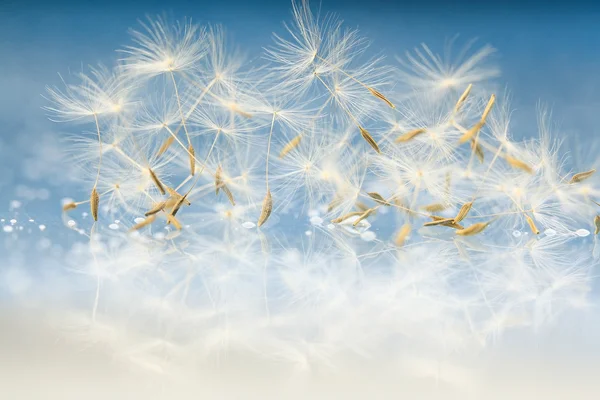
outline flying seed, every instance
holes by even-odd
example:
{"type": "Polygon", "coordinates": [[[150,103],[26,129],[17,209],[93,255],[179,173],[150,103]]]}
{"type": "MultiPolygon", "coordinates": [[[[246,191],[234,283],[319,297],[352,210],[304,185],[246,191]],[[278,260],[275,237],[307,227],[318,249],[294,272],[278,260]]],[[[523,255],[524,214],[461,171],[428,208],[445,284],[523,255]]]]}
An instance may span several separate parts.
{"type": "Polygon", "coordinates": [[[454,224],[461,222],[468,214],[473,204],[473,201],[466,203],[462,206],[457,215],[453,220],[454,224]]]}
{"type": "Polygon", "coordinates": [[[582,181],[587,179],[593,175],[596,171],[596,169],[592,169],[588,171],[575,174],[573,176],[569,182],[569,184],[572,184],[582,182],[582,181]]]}
{"type": "Polygon", "coordinates": [[[466,228],[457,230],[456,234],[463,236],[471,236],[482,232],[489,224],[489,222],[479,222],[481,223],[476,223],[466,228]]]}
{"type": "Polygon", "coordinates": [[[272,200],[272,198],[270,190],[267,190],[267,193],[263,201],[262,206],[261,213],[258,220],[257,225],[259,227],[263,225],[267,220],[271,214],[273,205],[272,200]]]}
{"type": "Polygon", "coordinates": [[[401,227],[401,228],[395,238],[394,242],[397,246],[401,247],[404,243],[411,230],[411,225],[407,223],[401,227]]]}
{"type": "Polygon", "coordinates": [[[365,203],[358,201],[355,203],[355,207],[359,209],[362,212],[364,212],[368,210],[370,208],[365,203]]]}
{"type": "Polygon", "coordinates": [[[162,201],[162,202],[157,203],[155,207],[148,211],[144,214],[147,217],[156,214],[164,209],[166,205],[166,201],[162,201]]]}
{"type": "Polygon", "coordinates": [[[434,226],[443,225],[447,223],[453,223],[453,219],[451,218],[447,218],[435,216],[430,217],[434,220],[423,224],[423,226],[434,226]]]}
{"type": "Polygon", "coordinates": [[[131,231],[136,231],[150,224],[155,221],[156,217],[156,215],[149,215],[147,218],[140,222],[134,225],[130,230],[131,231]]]}
{"type": "Polygon", "coordinates": [[[540,232],[536,226],[533,219],[530,216],[526,215],[525,216],[525,217],[529,226],[531,230],[534,234],[538,235],[540,232]]]}
{"type": "Polygon", "coordinates": [[[396,138],[395,141],[397,143],[410,141],[411,140],[417,136],[422,134],[426,132],[426,128],[417,128],[419,129],[415,129],[396,138]]]}
{"type": "Polygon", "coordinates": [[[481,129],[485,124],[483,121],[478,121],[475,125],[460,137],[459,142],[461,144],[466,142],[473,138],[481,129]]]}
{"type": "Polygon", "coordinates": [[[221,165],[219,165],[216,170],[215,175],[215,179],[216,195],[218,195],[220,189],[223,185],[222,174],[222,169],[221,165]]]}
{"type": "Polygon", "coordinates": [[[300,144],[303,135],[299,135],[295,137],[285,145],[279,155],[280,159],[286,156],[286,155],[300,144]]]}
{"type": "Polygon", "coordinates": [[[509,165],[515,168],[520,169],[528,173],[532,174],[533,170],[529,165],[522,161],[511,156],[507,155],[506,154],[505,158],[509,165]]]}
{"type": "Polygon", "coordinates": [[[232,206],[235,206],[236,204],[232,193],[226,185],[223,185],[222,188],[223,191],[226,195],[232,206]]]}
{"type": "Polygon", "coordinates": [[[378,145],[368,131],[363,128],[364,127],[359,126],[359,129],[363,138],[376,152],[380,154],[381,152],[378,145]]]}
{"type": "MultiPolygon", "coordinates": [[[[165,188],[171,197],[177,200],[181,199],[182,195],[180,194],[175,190],[167,186],[165,188]]],[[[183,197],[187,197],[184,199],[185,204],[189,206],[192,204],[187,200],[187,198],[188,197],[184,196],[183,197]]]]}
{"type": "Polygon", "coordinates": [[[177,230],[181,230],[182,228],[182,226],[178,219],[173,215],[167,214],[167,218],[168,224],[172,224],[177,230]]]}
{"type": "Polygon", "coordinates": [[[148,168],[151,178],[153,181],[155,185],[161,194],[165,196],[166,192],[162,184],[156,175],[151,168],[148,168]]]}
{"type": "Polygon", "coordinates": [[[432,204],[427,205],[420,207],[424,210],[431,213],[435,212],[439,212],[444,210],[448,207],[444,204],[440,203],[434,203],[432,204]]]}
{"type": "Polygon", "coordinates": [[[161,146],[158,151],[156,156],[160,156],[171,146],[174,141],[174,136],[169,136],[161,146]]]}
{"type": "Polygon", "coordinates": [[[474,152],[480,163],[484,163],[484,153],[482,148],[475,138],[471,140],[471,147],[474,152]]]}
{"type": "Polygon", "coordinates": [[[340,223],[354,216],[361,215],[365,212],[363,211],[352,211],[354,212],[350,212],[332,220],[330,221],[333,223],[340,223]]]}
{"type": "Polygon", "coordinates": [[[77,207],[77,203],[74,202],[70,202],[63,205],[62,210],[65,212],[76,208],[77,207]]]}
{"type": "Polygon", "coordinates": [[[355,227],[363,220],[370,216],[375,210],[374,208],[371,208],[362,213],[355,221],[353,224],[354,228],[355,227]]]}
{"type": "Polygon", "coordinates": [[[594,219],[595,231],[596,236],[600,231],[600,215],[596,215],[594,219]]]}
{"type": "Polygon", "coordinates": [[[368,88],[368,89],[371,93],[371,94],[385,102],[393,109],[395,109],[395,105],[388,99],[382,94],[378,91],[372,88],[368,88]]]}
{"type": "Polygon", "coordinates": [[[188,149],[189,156],[190,172],[193,177],[195,174],[195,151],[192,145],[193,144],[189,144],[188,149]]]}
{"type": "Polygon", "coordinates": [[[386,200],[380,194],[376,192],[368,192],[367,194],[376,202],[382,205],[387,206],[391,206],[391,204],[386,200]]]}
{"type": "Polygon", "coordinates": [[[90,199],[90,203],[91,213],[94,220],[95,221],[99,220],[98,219],[99,198],[99,195],[95,187],[94,187],[91,193],[90,199]]]}
{"type": "Polygon", "coordinates": [[[472,88],[472,84],[469,84],[468,86],[459,99],[456,104],[454,109],[454,113],[457,113],[460,109],[466,100],[469,95],[472,88]]]}
{"type": "Polygon", "coordinates": [[[490,113],[495,102],[496,97],[495,94],[492,94],[485,108],[481,118],[481,122],[485,123],[489,114],[490,113]]]}

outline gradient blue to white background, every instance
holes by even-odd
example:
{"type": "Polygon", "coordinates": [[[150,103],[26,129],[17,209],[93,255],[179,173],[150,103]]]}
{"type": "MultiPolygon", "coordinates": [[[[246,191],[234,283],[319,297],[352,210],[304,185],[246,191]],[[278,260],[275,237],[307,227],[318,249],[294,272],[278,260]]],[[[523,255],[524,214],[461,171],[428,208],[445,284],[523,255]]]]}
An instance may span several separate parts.
{"type": "MultiPolygon", "coordinates": [[[[128,41],[127,28],[137,26],[137,19],[166,12],[176,18],[191,17],[196,23],[222,23],[232,36],[234,42],[252,57],[260,57],[262,48],[271,45],[272,32],[284,32],[282,22],[290,19],[289,1],[157,1],[135,2],[109,0],[90,3],[65,1],[45,2],[0,2],[0,192],[0,225],[7,226],[14,217],[23,231],[0,232],[0,277],[0,302],[10,302],[3,269],[30,268],[37,271],[49,259],[48,250],[59,254],[79,238],[63,226],[60,216],[60,199],[79,195],[69,179],[74,167],[60,153],[64,133],[74,128],[50,122],[42,109],[47,104],[43,96],[46,85],[60,85],[59,73],[68,79],[69,71],[78,72],[83,67],[101,62],[111,65],[115,57],[114,51],[128,41]]],[[[558,131],[567,143],[574,141],[590,145],[600,142],[600,6],[583,2],[468,2],[404,2],[323,0],[320,7],[322,13],[335,12],[351,27],[358,27],[361,33],[372,40],[371,52],[385,54],[391,64],[397,63],[394,58],[424,43],[437,52],[443,52],[445,41],[459,34],[456,49],[471,38],[478,38],[477,44],[492,44],[498,51],[493,57],[502,72],[499,82],[511,92],[516,131],[525,136],[535,136],[537,132],[535,110],[540,103],[551,107],[558,131]]],[[[563,341],[557,345],[565,359],[581,357],[582,371],[598,367],[600,356],[597,346],[587,352],[564,341],[565,336],[590,344],[591,326],[598,332],[598,321],[567,317],[554,331],[563,341]]],[[[11,285],[28,285],[12,274],[11,285]]],[[[534,338],[529,338],[531,347],[539,344],[534,338]]],[[[26,279],[36,279],[37,273],[26,279]]]]}

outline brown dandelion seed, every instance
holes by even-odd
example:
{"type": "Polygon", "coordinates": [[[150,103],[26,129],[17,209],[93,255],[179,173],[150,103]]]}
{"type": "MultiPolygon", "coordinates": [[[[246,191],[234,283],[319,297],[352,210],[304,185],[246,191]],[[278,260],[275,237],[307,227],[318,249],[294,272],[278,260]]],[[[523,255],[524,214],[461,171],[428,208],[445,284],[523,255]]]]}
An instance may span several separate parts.
{"type": "Polygon", "coordinates": [[[222,174],[222,169],[221,165],[219,165],[216,170],[215,175],[215,181],[216,195],[218,195],[220,189],[223,185],[222,174]]]}
{"type": "Polygon", "coordinates": [[[405,142],[409,141],[413,139],[417,136],[422,134],[426,132],[426,128],[417,128],[400,136],[395,139],[395,143],[405,142]]]}
{"type": "Polygon", "coordinates": [[[596,236],[600,231],[600,215],[596,215],[594,219],[595,231],[596,236]]]}
{"type": "Polygon", "coordinates": [[[407,223],[400,228],[400,229],[394,240],[395,244],[400,247],[403,246],[406,239],[409,234],[410,234],[411,230],[411,225],[407,223]]]}
{"type": "Polygon", "coordinates": [[[575,174],[573,176],[569,182],[569,184],[572,184],[582,182],[582,181],[587,179],[593,175],[596,171],[596,169],[592,169],[588,171],[575,174]]]}
{"type": "Polygon", "coordinates": [[[361,215],[365,212],[363,211],[352,211],[354,212],[350,212],[332,220],[330,221],[333,223],[340,223],[354,216],[361,215]]]}
{"type": "Polygon", "coordinates": [[[192,145],[193,144],[189,144],[188,149],[189,158],[190,172],[193,177],[195,174],[195,151],[192,145]]]}
{"type": "Polygon", "coordinates": [[[495,102],[496,97],[495,94],[492,94],[485,108],[480,121],[483,123],[485,123],[489,114],[490,113],[495,102]]]}
{"type": "Polygon", "coordinates": [[[150,210],[148,211],[144,214],[146,217],[156,214],[164,209],[166,205],[166,201],[163,201],[158,203],[150,210]]]}
{"type": "Polygon", "coordinates": [[[173,215],[167,214],[167,218],[168,224],[172,224],[177,230],[181,230],[182,228],[182,226],[178,219],[173,215]]]}
{"type": "Polygon", "coordinates": [[[514,168],[520,169],[532,175],[533,171],[533,170],[529,165],[522,161],[511,156],[507,155],[506,154],[505,158],[509,165],[513,167],[514,168]]]}
{"type": "Polygon", "coordinates": [[[485,124],[486,123],[482,121],[478,121],[474,126],[465,133],[459,138],[459,143],[461,144],[466,142],[473,138],[481,129],[485,124]]]}
{"type": "Polygon", "coordinates": [[[236,204],[232,193],[229,188],[225,185],[223,185],[222,188],[223,191],[226,195],[232,206],[235,206],[236,204]]]}
{"type": "Polygon", "coordinates": [[[457,215],[453,220],[454,224],[461,222],[468,214],[473,204],[473,201],[466,203],[462,206],[457,215]]]}
{"type": "Polygon", "coordinates": [[[166,152],[167,149],[171,146],[174,141],[174,137],[173,136],[169,136],[161,146],[158,151],[157,154],[157,156],[161,156],[162,154],[166,152]]]}
{"type": "Polygon", "coordinates": [[[476,223],[466,228],[457,230],[456,234],[463,236],[470,236],[478,234],[482,232],[489,224],[489,222],[479,222],[481,223],[476,223]]]}
{"type": "Polygon", "coordinates": [[[541,232],[539,230],[536,226],[533,219],[530,216],[526,215],[525,216],[525,217],[530,228],[533,233],[537,235],[541,232]]]}
{"type": "Polygon", "coordinates": [[[475,138],[471,140],[471,147],[473,151],[481,164],[484,162],[484,153],[482,148],[475,138]]]}
{"type": "Polygon", "coordinates": [[[430,217],[434,220],[425,223],[422,225],[427,227],[430,226],[435,226],[444,225],[449,223],[453,223],[453,219],[451,218],[447,218],[436,216],[432,216],[430,217]]]}
{"type": "Polygon", "coordinates": [[[187,198],[187,196],[183,196],[175,190],[167,186],[165,188],[171,197],[177,200],[182,199],[180,198],[185,197],[184,201],[186,205],[190,206],[191,204],[187,198]]]}
{"type": "Polygon", "coordinates": [[[433,203],[421,207],[421,209],[431,213],[435,212],[439,212],[444,210],[448,207],[444,204],[440,203],[433,203]]]}
{"type": "Polygon", "coordinates": [[[472,84],[469,84],[468,86],[459,99],[456,104],[454,109],[454,113],[457,113],[460,109],[468,97],[472,88],[472,84]]]}
{"type": "Polygon", "coordinates": [[[151,168],[148,168],[151,178],[153,181],[155,185],[161,194],[165,196],[166,192],[162,184],[156,175],[151,168]]]}
{"type": "Polygon", "coordinates": [[[284,146],[279,155],[280,159],[284,157],[290,152],[294,149],[300,144],[302,137],[302,135],[298,135],[291,140],[284,146]]]}
{"type": "Polygon", "coordinates": [[[381,93],[378,91],[372,88],[368,88],[372,95],[378,98],[387,103],[387,105],[394,109],[395,109],[395,105],[381,93]]]}
{"type": "Polygon", "coordinates": [[[353,224],[354,228],[355,227],[363,220],[370,216],[375,210],[374,208],[371,208],[362,213],[356,220],[353,224]]]}
{"type": "Polygon", "coordinates": [[[343,197],[340,196],[336,194],[332,201],[328,204],[327,212],[330,212],[339,206],[343,201],[343,197]]]}
{"type": "Polygon", "coordinates": [[[272,198],[270,190],[267,190],[267,193],[263,201],[262,206],[261,213],[259,217],[257,225],[258,225],[258,227],[262,226],[267,220],[271,214],[273,205],[272,198]]]}
{"type": "Polygon", "coordinates": [[[170,213],[170,215],[174,217],[178,212],[186,200],[187,194],[178,199],[178,200],[173,207],[170,213]]]}
{"type": "Polygon", "coordinates": [[[70,202],[63,205],[62,210],[65,212],[76,208],[77,207],[77,203],[74,202],[70,202]]]}
{"type": "Polygon", "coordinates": [[[136,231],[154,222],[156,218],[156,215],[149,215],[148,217],[139,223],[138,223],[131,228],[130,231],[136,231]]]}
{"type": "Polygon", "coordinates": [[[363,138],[376,152],[380,154],[381,152],[378,145],[368,131],[363,128],[364,127],[359,126],[359,129],[363,138]]]}
{"type": "Polygon", "coordinates": [[[95,187],[94,187],[91,193],[90,199],[90,203],[91,213],[94,220],[95,221],[99,220],[98,219],[99,198],[99,195],[95,187]]]}
{"type": "Polygon", "coordinates": [[[379,204],[386,206],[391,206],[391,204],[384,198],[379,193],[375,192],[368,192],[367,194],[376,202],[379,204]]]}

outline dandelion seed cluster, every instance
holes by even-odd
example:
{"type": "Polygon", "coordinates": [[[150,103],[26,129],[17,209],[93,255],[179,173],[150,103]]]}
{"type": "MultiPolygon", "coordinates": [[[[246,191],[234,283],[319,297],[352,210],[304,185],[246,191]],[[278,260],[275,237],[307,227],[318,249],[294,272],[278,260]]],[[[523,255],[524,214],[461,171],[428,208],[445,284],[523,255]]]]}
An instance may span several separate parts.
{"type": "Polygon", "coordinates": [[[350,355],[359,359],[376,354],[400,357],[424,347],[439,355],[471,346],[484,346],[510,326],[540,326],[566,309],[586,306],[598,253],[587,229],[599,231],[597,157],[570,161],[561,154],[560,137],[553,137],[548,112],[540,107],[538,137],[515,141],[508,96],[493,92],[499,71],[491,62],[492,47],[473,49],[472,42],[453,64],[424,46],[397,63],[367,56],[368,41],[333,17],[315,17],[307,3],[293,3],[293,21],[255,63],[227,44],[223,28],[155,18],[131,32],[132,43],[121,50],[115,68],[98,67],[63,88],[48,88],[52,120],[81,123],[68,150],[84,177],[82,184],[90,199],[65,203],[62,211],[71,218],[84,205],[94,221],[86,232],[90,244],[72,251],[73,267],[89,275],[89,309],[80,309],[67,325],[84,340],[101,341],[126,360],[153,372],[176,373],[191,362],[243,351],[302,370],[330,369],[350,355]]]}

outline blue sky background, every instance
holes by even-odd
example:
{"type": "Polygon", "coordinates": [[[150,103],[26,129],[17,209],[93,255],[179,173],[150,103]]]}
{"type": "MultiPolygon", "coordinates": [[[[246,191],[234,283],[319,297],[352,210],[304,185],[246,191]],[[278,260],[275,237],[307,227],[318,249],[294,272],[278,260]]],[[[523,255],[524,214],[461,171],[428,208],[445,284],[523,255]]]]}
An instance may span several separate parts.
{"type": "MultiPolygon", "coordinates": [[[[290,1],[169,1],[128,2],[110,0],[92,3],[64,1],[53,2],[5,1],[0,6],[0,167],[0,217],[3,225],[16,216],[20,221],[38,220],[55,227],[62,233],[59,208],[60,199],[73,193],[65,186],[66,162],[60,155],[61,131],[70,127],[49,122],[43,110],[45,86],[60,84],[58,73],[63,75],[100,62],[111,64],[115,58],[114,50],[128,43],[127,28],[137,25],[137,20],[145,16],[166,12],[177,18],[190,17],[198,23],[222,23],[239,46],[251,55],[259,57],[262,47],[271,45],[272,32],[283,32],[282,22],[291,20],[290,1]],[[11,200],[21,200],[22,207],[11,209],[11,200]]],[[[550,106],[565,139],[580,136],[591,141],[600,135],[598,124],[600,81],[600,6],[577,2],[477,2],[473,1],[443,2],[407,2],[322,0],[321,12],[336,12],[352,27],[357,27],[373,42],[372,49],[388,56],[390,62],[422,43],[426,43],[436,52],[442,52],[446,40],[459,33],[458,45],[476,37],[480,44],[490,43],[498,49],[495,59],[502,71],[500,82],[513,93],[514,120],[518,133],[528,136],[536,134],[536,107],[539,101],[550,106]]],[[[4,247],[14,246],[12,241],[4,247]]]]}

